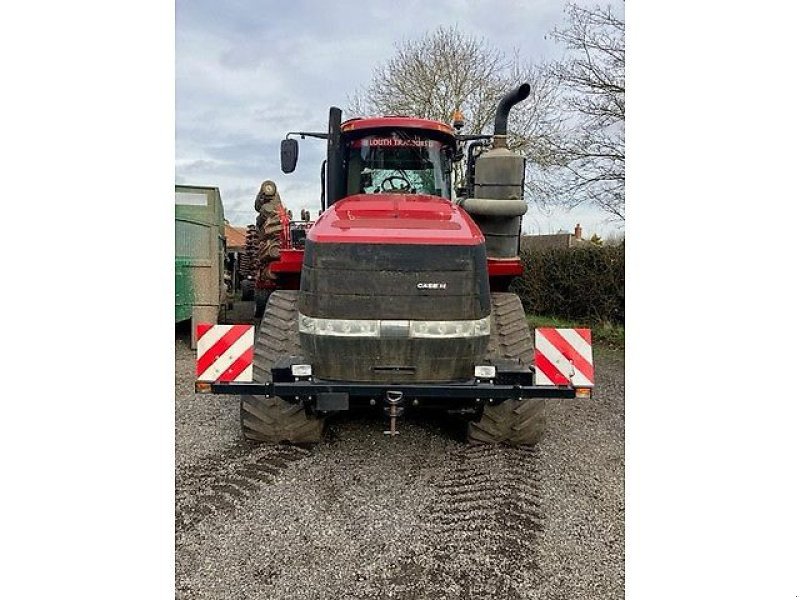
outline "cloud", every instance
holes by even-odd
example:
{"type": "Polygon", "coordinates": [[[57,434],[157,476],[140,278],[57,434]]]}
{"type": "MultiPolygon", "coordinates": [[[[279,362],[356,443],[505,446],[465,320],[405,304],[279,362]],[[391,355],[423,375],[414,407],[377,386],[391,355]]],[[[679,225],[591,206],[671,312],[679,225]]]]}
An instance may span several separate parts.
{"type": "Polygon", "coordinates": [[[326,3],[310,0],[286,2],[245,0],[224,3],[217,0],[176,0],[176,182],[220,187],[226,214],[233,224],[245,225],[255,220],[252,202],[262,180],[274,179],[288,207],[297,213],[301,207],[316,210],[319,204],[319,171],[325,149],[323,140],[302,140],[297,171],[288,177],[279,168],[279,142],[289,130],[325,130],[329,105],[347,106],[348,96],[369,82],[373,69],[392,55],[396,44],[441,26],[457,25],[466,32],[483,38],[510,53],[516,47],[523,59],[539,60],[554,56],[558,50],[543,37],[560,21],[564,4],[559,0],[500,0],[492,2],[456,0],[361,3],[354,0],[326,3]]]}

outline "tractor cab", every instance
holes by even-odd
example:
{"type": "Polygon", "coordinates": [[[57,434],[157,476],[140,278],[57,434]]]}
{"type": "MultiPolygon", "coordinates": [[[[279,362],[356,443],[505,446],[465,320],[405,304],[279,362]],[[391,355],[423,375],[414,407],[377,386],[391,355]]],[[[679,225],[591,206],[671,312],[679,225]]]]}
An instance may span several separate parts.
{"type": "Polygon", "coordinates": [[[452,176],[453,165],[457,152],[455,129],[443,123],[427,119],[398,116],[355,118],[341,123],[341,109],[331,107],[328,132],[290,132],[281,145],[281,165],[284,173],[293,172],[297,161],[298,149],[297,140],[288,137],[295,135],[327,139],[327,160],[323,163],[321,205],[323,211],[342,199],[354,195],[411,194],[437,197],[448,200],[454,200],[452,176]]]}
{"type": "Polygon", "coordinates": [[[421,194],[451,199],[452,195],[451,173],[456,146],[455,138],[451,132],[441,130],[443,124],[431,121],[399,117],[385,118],[373,119],[355,119],[342,124],[342,167],[345,197],[357,194],[421,194]]]}

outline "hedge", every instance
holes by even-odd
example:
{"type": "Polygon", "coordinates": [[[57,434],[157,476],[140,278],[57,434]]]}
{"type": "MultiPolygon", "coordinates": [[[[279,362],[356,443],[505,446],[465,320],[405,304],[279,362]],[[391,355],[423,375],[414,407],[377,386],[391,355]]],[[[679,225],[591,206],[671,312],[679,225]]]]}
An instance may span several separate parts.
{"type": "Polygon", "coordinates": [[[528,314],[547,315],[591,323],[607,322],[624,325],[624,297],[625,253],[623,244],[618,246],[600,246],[588,245],[570,249],[551,249],[522,251],[521,256],[525,269],[525,274],[514,282],[511,290],[519,295],[528,314]]]}

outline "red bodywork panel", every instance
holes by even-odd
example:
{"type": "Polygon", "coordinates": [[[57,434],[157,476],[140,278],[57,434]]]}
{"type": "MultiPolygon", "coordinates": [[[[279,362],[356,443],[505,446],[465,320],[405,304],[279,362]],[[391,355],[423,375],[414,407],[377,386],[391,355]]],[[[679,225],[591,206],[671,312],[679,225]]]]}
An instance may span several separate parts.
{"type": "Polygon", "coordinates": [[[500,259],[488,258],[488,268],[489,276],[506,276],[511,277],[523,275],[523,267],[519,257],[509,259],[500,259]]]}
{"type": "MultiPolygon", "coordinates": [[[[455,137],[455,130],[450,126],[442,122],[426,119],[412,117],[396,116],[387,116],[385,117],[371,117],[351,119],[343,123],[341,129],[343,133],[380,128],[409,129],[421,129],[434,131],[446,134],[455,137]]],[[[455,138],[451,142],[455,144],[455,138]]]]}
{"type": "Polygon", "coordinates": [[[301,249],[280,249],[280,259],[270,264],[270,270],[274,273],[299,273],[302,269],[304,251],[301,249]]]}
{"type": "MultiPolygon", "coordinates": [[[[437,196],[410,194],[360,194],[345,198],[324,212],[308,231],[307,238],[315,242],[346,243],[448,245],[476,245],[484,242],[483,234],[464,210],[447,200],[437,196]]],[[[303,259],[303,249],[281,248],[279,260],[272,263],[270,268],[273,273],[282,276],[278,287],[286,289],[298,289],[303,259]]],[[[488,271],[493,290],[503,290],[513,277],[522,275],[523,269],[520,259],[490,259],[488,261],[488,271]]]]}
{"type": "Polygon", "coordinates": [[[483,234],[463,209],[438,196],[410,194],[357,194],[341,200],[323,214],[308,232],[308,239],[317,242],[351,243],[477,245],[484,242],[483,234]]]}

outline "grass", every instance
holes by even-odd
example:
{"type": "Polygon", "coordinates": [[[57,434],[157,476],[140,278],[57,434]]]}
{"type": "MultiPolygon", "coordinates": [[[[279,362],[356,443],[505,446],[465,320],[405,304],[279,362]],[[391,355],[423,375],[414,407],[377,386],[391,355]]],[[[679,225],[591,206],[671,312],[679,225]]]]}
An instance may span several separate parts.
{"type": "Polygon", "coordinates": [[[615,350],[624,350],[625,340],[624,326],[617,325],[609,323],[586,323],[567,320],[558,317],[539,315],[527,315],[527,320],[530,328],[543,327],[574,328],[588,328],[592,330],[592,340],[593,344],[615,350]]]}

